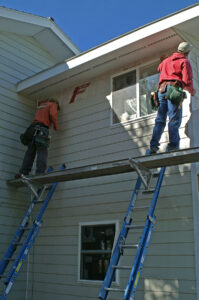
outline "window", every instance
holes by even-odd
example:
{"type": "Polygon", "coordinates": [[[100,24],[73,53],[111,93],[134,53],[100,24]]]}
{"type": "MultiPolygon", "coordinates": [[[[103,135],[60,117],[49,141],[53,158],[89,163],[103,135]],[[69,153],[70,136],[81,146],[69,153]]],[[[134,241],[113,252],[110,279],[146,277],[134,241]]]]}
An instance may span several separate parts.
{"type": "Polygon", "coordinates": [[[112,249],[114,241],[116,229],[116,224],[114,223],[105,224],[99,223],[101,224],[81,224],[80,227],[80,277],[79,275],[80,280],[91,280],[95,281],[100,280],[104,280],[111,256],[112,252],[112,249]]]}
{"type": "Polygon", "coordinates": [[[151,107],[150,96],[151,98],[151,92],[156,90],[157,88],[159,77],[158,70],[157,72],[158,62],[141,67],[131,71],[112,78],[112,124],[133,120],[140,117],[154,113],[151,107]]]}

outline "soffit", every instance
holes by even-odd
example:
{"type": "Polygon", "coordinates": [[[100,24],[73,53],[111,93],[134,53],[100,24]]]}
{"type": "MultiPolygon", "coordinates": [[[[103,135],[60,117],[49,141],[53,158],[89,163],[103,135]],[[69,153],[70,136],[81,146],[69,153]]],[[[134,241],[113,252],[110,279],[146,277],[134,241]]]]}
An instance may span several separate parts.
{"type": "MultiPolygon", "coordinates": [[[[129,44],[124,47],[108,53],[102,56],[85,63],[72,67],[73,63],[73,59],[66,62],[39,74],[29,79],[32,83],[30,87],[29,80],[26,80],[27,86],[25,88],[25,82],[23,82],[23,94],[33,98],[38,97],[45,97],[57,93],[57,91],[62,92],[69,87],[91,81],[95,78],[109,72],[120,71],[132,68],[145,62],[151,60],[159,59],[162,54],[167,53],[168,49],[174,49],[182,39],[171,29],[153,35],[134,43],[129,44]],[[35,78],[35,83],[32,82],[35,78]]],[[[20,83],[17,90],[20,91],[20,83]]]]}

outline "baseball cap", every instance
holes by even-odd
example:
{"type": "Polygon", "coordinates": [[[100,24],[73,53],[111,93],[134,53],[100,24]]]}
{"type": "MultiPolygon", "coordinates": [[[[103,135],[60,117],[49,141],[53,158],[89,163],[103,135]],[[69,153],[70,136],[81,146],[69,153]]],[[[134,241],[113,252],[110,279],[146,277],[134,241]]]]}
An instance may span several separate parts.
{"type": "Polygon", "coordinates": [[[191,50],[192,46],[192,45],[187,42],[181,42],[178,47],[178,51],[182,53],[187,53],[191,50]]]}

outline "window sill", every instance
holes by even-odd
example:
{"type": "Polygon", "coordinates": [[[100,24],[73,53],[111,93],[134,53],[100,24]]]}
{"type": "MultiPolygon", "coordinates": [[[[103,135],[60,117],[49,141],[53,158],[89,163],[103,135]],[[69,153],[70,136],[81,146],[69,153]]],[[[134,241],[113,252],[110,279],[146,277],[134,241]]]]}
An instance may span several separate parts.
{"type": "MultiPolygon", "coordinates": [[[[103,281],[104,280],[83,280],[79,279],[77,282],[78,284],[86,286],[85,285],[91,286],[90,285],[100,286],[101,288],[103,281]]],[[[119,284],[120,283],[116,282],[111,283],[114,285],[112,286],[117,286],[118,288],[119,284]]]]}
{"type": "Polygon", "coordinates": [[[111,124],[110,126],[112,129],[117,128],[123,126],[123,127],[127,126],[131,124],[140,123],[144,120],[147,120],[154,119],[154,117],[155,117],[157,113],[153,113],[153,114],[148,115],[137,118],[132,120],[127,120],[129,121],[122,122],[115,124],[111,124]]]}

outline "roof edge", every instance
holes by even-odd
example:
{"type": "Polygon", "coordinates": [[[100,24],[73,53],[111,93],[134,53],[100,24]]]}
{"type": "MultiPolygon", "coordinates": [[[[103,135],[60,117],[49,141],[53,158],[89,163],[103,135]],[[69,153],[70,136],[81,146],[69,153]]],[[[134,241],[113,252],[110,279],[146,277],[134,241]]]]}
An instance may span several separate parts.
{"type": "MultiPolygon", "coordinates": [[[[132,44],[140,40],[152,35],[176,26],[189,20],[199,16],[199,1],[197,4],[193,5],[154,21],[129,32],[123,35],[113,39],[96,47],[82,53],[74,57],[70,58],[59,64],[59,65],[63,71],[64,67],[66,71],[67,70],[73,69],[92,60],[94,60],[128,45],[128,44],[132,44]]],[[[53,76],[59,75],[57,72],[59,68],[58,66],[54,66],[37,74],[32,77],[19,82],[17,86],[17,91],[22,92],[26,89],[45,80],[49,79],[53,76]],[[53,68],[56,72],[53,75],[53,68]]]]}

